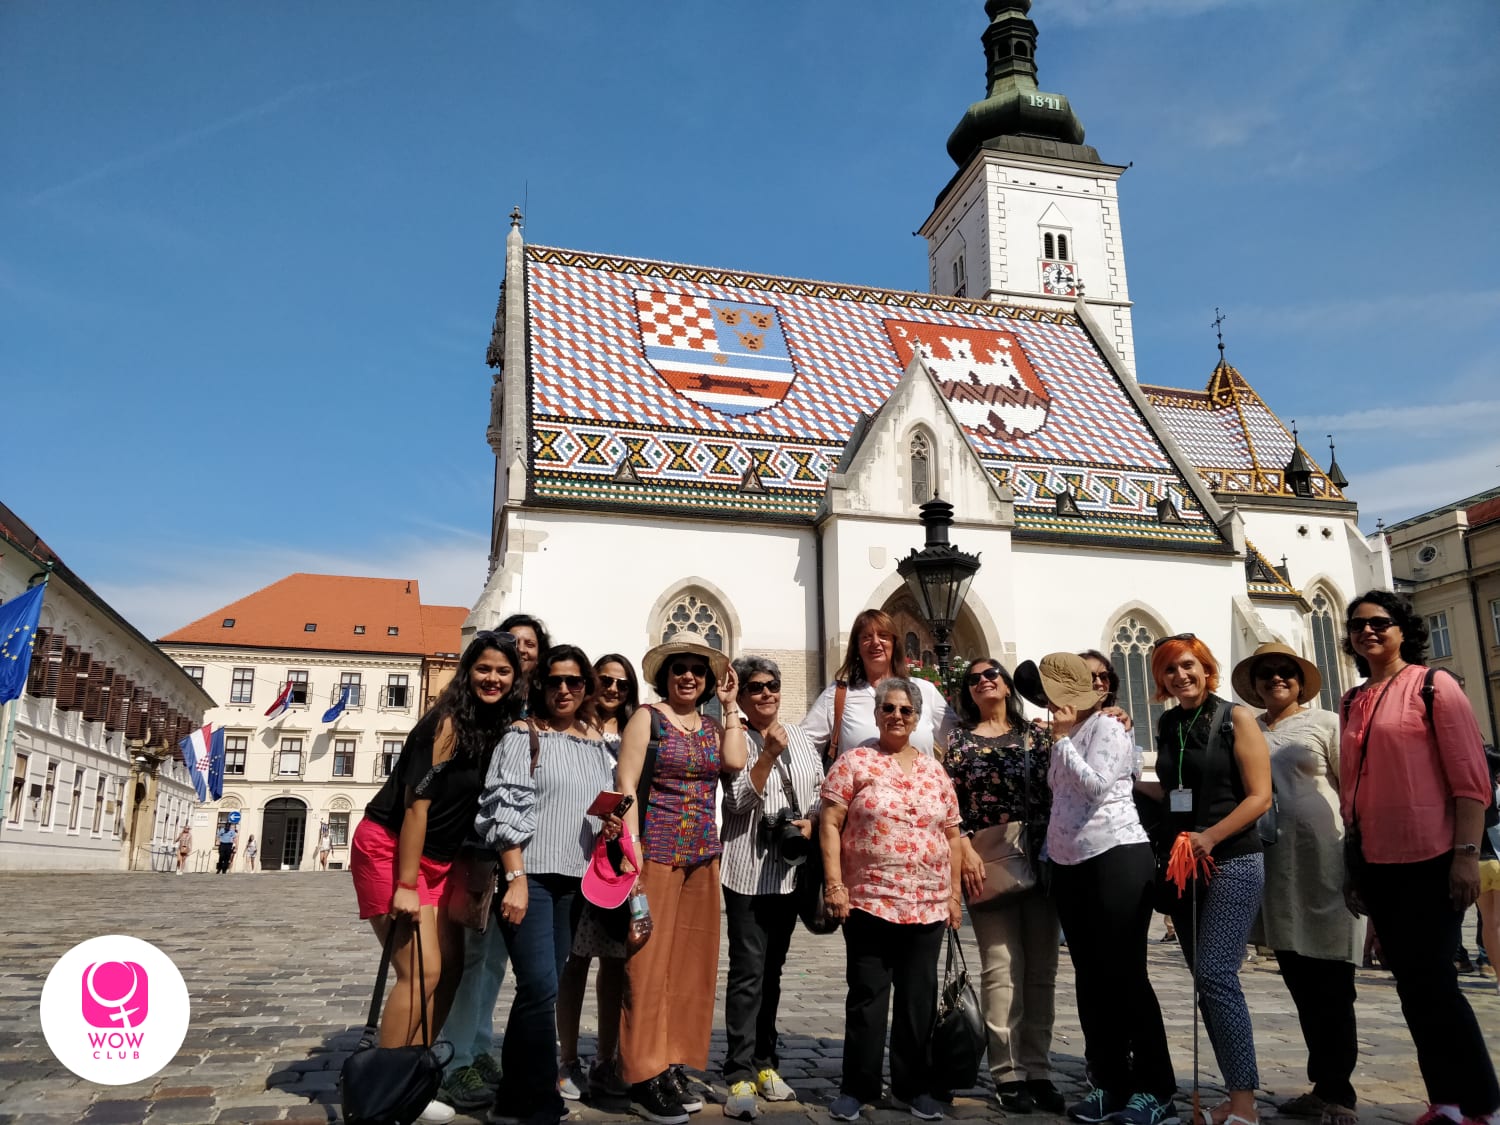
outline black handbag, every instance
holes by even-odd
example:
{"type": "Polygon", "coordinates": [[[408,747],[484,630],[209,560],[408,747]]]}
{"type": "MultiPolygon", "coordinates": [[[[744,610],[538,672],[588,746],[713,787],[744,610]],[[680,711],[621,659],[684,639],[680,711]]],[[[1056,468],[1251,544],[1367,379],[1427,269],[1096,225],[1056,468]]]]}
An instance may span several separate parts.
{"type": "Polygon", "coordinates": [[[425,1004],[421,1005],[420,1023],[423,1045],[392,1048],[376,1047],[379,1019],[397,928],[410,923],[417,948],[418,981],[422,997],[426,995],[419,925],[393,919],[386,938],[366,1026],[354,1051],[345,1061],[340,1072],[339,1087],[343,1120],[347,1125],[412,1125],[434,1098],[442,1082],[444,1068],[453,1056],[453,1047],[445,1042],[432,1047],[425,1004]]]}
{"type": "Polygon", "coordinates": [[[957,932],[949,927],[947,934],[947,951],[943,984],[929,1044],[931,1089],[956,1092],[972,1088],[977,1080],[981,1060],[986,1048],[987,1034],[978,998],[971,981],[957,932]]]}

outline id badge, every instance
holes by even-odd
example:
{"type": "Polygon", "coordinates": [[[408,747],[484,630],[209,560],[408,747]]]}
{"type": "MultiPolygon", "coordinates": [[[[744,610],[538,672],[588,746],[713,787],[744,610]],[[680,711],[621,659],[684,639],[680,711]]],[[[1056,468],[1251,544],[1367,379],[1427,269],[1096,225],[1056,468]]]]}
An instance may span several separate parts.
{"type": "Polygon", "coordinates": [[[1176,814],[1191,813],[1193,809],[1193,790],[1185,788],[1177,788],[1170,791],[1169,798],[1169,804],[1170,812],[1176,814]]]}

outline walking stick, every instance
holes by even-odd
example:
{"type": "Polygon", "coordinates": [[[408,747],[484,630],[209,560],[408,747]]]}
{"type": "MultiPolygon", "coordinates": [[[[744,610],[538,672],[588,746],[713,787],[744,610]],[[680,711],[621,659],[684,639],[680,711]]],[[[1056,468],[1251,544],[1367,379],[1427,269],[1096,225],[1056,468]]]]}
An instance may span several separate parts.
{"type": "Polygon", "coordinates": [[[1179,834],[1172,847],[1166,872],[1169,881],[1175,884],[1180,896],[1190,881],[1192,885],[1190,894],[1191,918],[1190,934],[1192,985],[1193,1049],[1192,1123],[1198,1125],[1202,1122],[1199,1079],[1200,1041],[1198,922],[1197,915],[1198,884],[1200,875],[1205,883],[1211,878],[1216,865],[1209,855],[1200,860],[1196,859],[1189,832],[1179,834]]]}

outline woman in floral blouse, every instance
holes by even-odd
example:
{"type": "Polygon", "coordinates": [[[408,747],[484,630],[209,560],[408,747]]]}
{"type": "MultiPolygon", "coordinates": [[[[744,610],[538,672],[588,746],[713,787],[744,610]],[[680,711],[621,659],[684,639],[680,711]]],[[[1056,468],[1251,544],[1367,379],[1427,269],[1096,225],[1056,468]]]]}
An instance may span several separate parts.
{"type": "Polygon", "coordinates": [[[829,1109],[835,1120],[856,1121],[862,1105],[880,1098],[883,1051],[892,986],[895,1008],[890,1047],[892,1093],[920,1120],[940,1120],[943,1115],[931,1087],[927,1047],[937,1003],[937,960],[945,926],[961,926],[959,887],[961,851],[955,846],[961,821],[955,789],[942,766],[910,743],[921,714],[923,696],[910,680],[891,677],[875,685],[874,699],[879,735],[878,744],[847,749],[837,760],[823,786],[820,838],[825,867],[825,900],[830,915],[844,920],[848,990],[841,1093],[829,1109]]]}
{"type": "Polygon", "coordinates": [[[1038,857],[1045,839],[1052,797],[1047,778],[1052,741],[1046,727],[1026,721],[1010,675],[994,658],[981,657],[970,664],[958,703],[964,722],[950,740],[944,762],[955,789],[963,820],[961,841],[963,888],[971,903],[970,916],[981,951],[984,1016],[989,1030],[988,1060],[1001,1105],[1010,1112],[1062,1114],[1065,1101],[1051,1079],[1050,1049],[1054,1017],[1054,995],[1059,953],[1059,921],[1052,899],[1039,888],[972,906],[984,885],[985,866],[969,839],[974,832],[1015,821],[1024,822],[1028,856],[1038,857]]]}

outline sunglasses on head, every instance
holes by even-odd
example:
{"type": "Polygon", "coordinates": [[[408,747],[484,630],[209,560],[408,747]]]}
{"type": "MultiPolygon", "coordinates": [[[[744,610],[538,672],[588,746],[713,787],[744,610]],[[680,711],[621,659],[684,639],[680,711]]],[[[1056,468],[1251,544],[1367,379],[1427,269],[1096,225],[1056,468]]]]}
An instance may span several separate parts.
{"type": "Polygon", "coordinates": [[[903,717],[910,717],[915,713],[915,709],[909,705],[898,705],[890,703],[881,704],[881,712],[887,715],[899,713],[903,717]]]}
{"type": "Polygon", "coordinates": [[[587,681],[583,675],[548,675],[544,681],[548,690],[556,690],[564,688],[571,692],[576,692],[582,690],[586,687],[587,681]]]}
{"type": "Polygon", "coordinates": [[[622,677],[615,677],[599,673],[597,677],[600,684],[601,688],[616,688],[626,692],[629,688],[629,679],[622,677]]]}
{"type": "Polygon", "coordinates": [[[476,634],[475,640],[494,646],[504,644],[514,646],[518,644],[516,636],[512,633],[500,631],[484,631],[476,634]]]}
{"type": "Polygon", "coordinates": [[[777,679],[748,682],[745,687],[746,694],[753,696],[757,696],[767,693],[775,694],[781,692],[781,681],[777,679]]]}
{"type": "Polygon", "coordinates": [[[969,686],[976,686],[983,680],[994,681],[1000,678],[1000,668],[991,666],[981,671],[968,673],[965,677],[965,683],[969,686]]]}
{"type": "Polygon", "coordinates": [[[1377,635],[1382,635],[1396,624],[1395,620],[1386,616],[1372,616],[1368,617],[1351,617],[1347,623],[1347,631],[1353,635],[1357,635],[1367,628],[1377,635]]]}
{"type": "Polygon", "coordinates": [[[1190,642],[1196,640],[1196,635],[1190,632],[1186,632],[1162,638],[1154,642],[1152,646],[1153,651],[1162,645],[1172,641],[1190,642]]]}
{"type": "Polygon", "coordinates": [[[1294,665],[1262,665],[1255,668],[1254,678],[1260,680],[1267,680],[1278,678],[1284,681],[1289,681],[1295,679],[1300,679],[1301,673],[1300,668],[1294,665]]]}
{"type": "Polygon", "coordinates": [[[708,665],[703,663],[690,663],[678,661],[671,664],[669,670],[670,674],[675,677],[689,675],[703,680],[708,675],[709,669],[708,665]]]}

